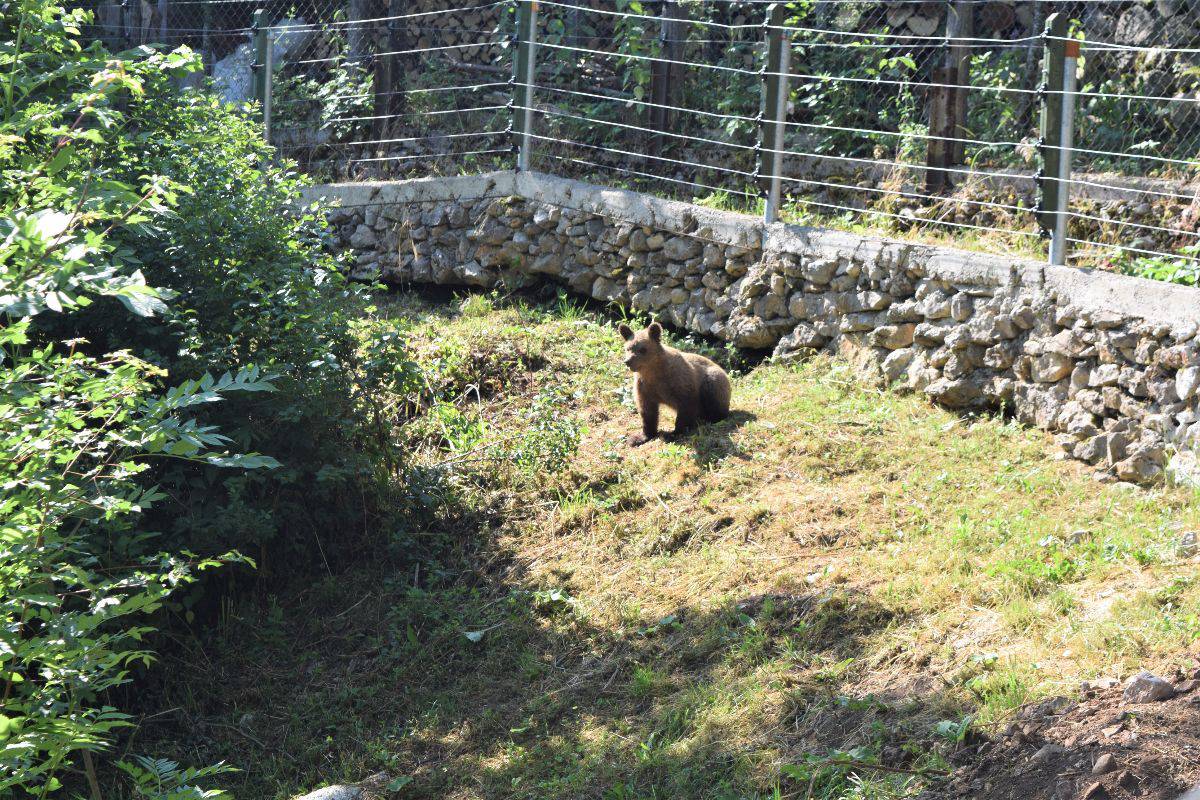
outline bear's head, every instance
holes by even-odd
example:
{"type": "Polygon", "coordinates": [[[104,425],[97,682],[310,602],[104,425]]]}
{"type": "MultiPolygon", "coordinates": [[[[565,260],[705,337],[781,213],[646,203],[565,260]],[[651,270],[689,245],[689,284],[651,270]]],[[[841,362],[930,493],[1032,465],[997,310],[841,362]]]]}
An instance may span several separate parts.
{"type": "Polygon", "coordinates": [[[627,325],[621,324],[618,329],[625,341],[624,352],[624,362],[631,371],[640,372],[653,368],[661,358],[663,351],[663,346],[661,342],[662,328],[658,322],[653,322],[643,330],[635,332],[627,325]]]}

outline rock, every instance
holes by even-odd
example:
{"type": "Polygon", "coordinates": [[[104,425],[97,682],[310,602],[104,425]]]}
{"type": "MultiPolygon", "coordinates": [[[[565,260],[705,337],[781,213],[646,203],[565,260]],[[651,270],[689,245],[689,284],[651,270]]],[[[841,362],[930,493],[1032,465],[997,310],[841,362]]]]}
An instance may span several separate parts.
{"type": "Polygon", "coordinates": [[[947,407],[954,409],[965,408],[977,403],[983,396],[982,389],[977,385],[967,380],[951,380],[943,378],[930,383],[925,389],[925,393],[935,401],[947,407]]]}
{"type": "Polygon", "coordinates": [[[756,316],[769,320],[784,316],[786,313],[786,306],[782,296],[775,294],[768,294],[758,299],[754,305],[754,312],[756,316]]]}
{"type": "Polygon", "coordinates": [[[947,327],[928,323],[919,323],[914,331],[914,339],[916,343],[926,347],[938,345],[944,342],[948,332],[947,327]]]}
{"type": "Polygon", "coordinates": [[[1197,364],[1198,358],[1196,350],[1192,347],[1187,345],[1177,345],[1157,351],[1157,362],[1167,369],[1180,369],[1197,364]]]}
{"type": "Polygon", "coordinates": [[[533,224],[544,229],[556,225],[561,217],[561,211],[558,207],[543,204],[535,208],[532,219],[533,224]]]}
{"type": "Polygon", "coordinates": [[[355,250],[366,250],[375,248],[378,242],[378,238],[377,234],[372,227],[365,224],[359,224],[351,236],[349,243],[351,248],[355,250]]]}
{"type": "Polygon", "coordinates": [[[876,328],[871,336],[872,344],[891,350],[896,350],[910,346],[913,342],[916,325],[911,322],[899,325],[890,325],[876,328]]]}
{"type": "Polygon", "coordinates": [[[1188,531],[1183,533],[1177,543],[1175,548],[1177,557],[1184,559],[1189,559],[1195,556],[1200,550],[1200,541],[1199,543],[1196,531],[1188,531]]]}
{"type": "Polygon", "coordinates": [[[911,348],[896,350],[887,356],[882,364],[881,369],[885,382],[889,384],[895,383],[904,377],[913,361],[915,354],[911,348]]]}
{"type": "Polygon", "coordinates": [[[737,346],[753,349],[762,349],[774,347],[782,337],[783,331],[779,324],[769,324],[763,319],[740,314],[730,318],[728,329],[728,338],[737,346]]]}
{"type": "Polygon", "coordinates": [[[974,304],[972,298],[968,295],[964,293],[960,293],[951,298],[950,310],[950,314],[953,319],[958,322],[965,322],[972,316],[974,304]]]}
{"type": "Polygon", "coordinates": [[[1087,346],[1074,330],[1064,330],[1052,337],[1043,344],[1043,350],[1047,352],[1056,353],[1064,356],[1073,357],[1079,356],[1087,346]]]}
{"type": "Polygon", "coordinates": [[[1107,797],[1108,793],[1100,782],[1092,782],[1080,795],[1080,800],[1098,800],[1107,797]]]}
{"type": "Polygon", "coordinates": [[[877,311],[885,309],[891,302],[891,298],[886,295],[879,292],[871,291],[866,292],[859,292],[856,296],[855,310],[870,311],[877,311]]]}
{"type": "Polygon", "coordinates": [[[1049,743],[1044,745],[1030,757],[1030,762],[1041,764],[1047,764],[1052,762],[1057,757],[1067,753],[1066,748],[1054,743],[1049,743]]]}
{"type": "Polygon", "coordinates": [[[935,320],[945,318],[951,316],[951,303],[948,297],[941,291],[931,294],[923,300],[922,314],[929,320],[935,320]]]}
{"type": "Polygon", "coordinates": [[[1122,697],[1125,702],[1138,703],[1154,702],[1169,699],[1175,695],[1175,690],[1172,684],[1148,671],[1144,671],[1134,676],[1127,681],[1122,697]]]}
{"type": "Polygon", "coordinates": [[[888,307],[888,311],[886,317],[888,321],[893,323],[918,322],[922,321],[921,307],[919,303],[915,301],[910,300],[898,303],[894,303],[888,307]]]}
{"type": "Polygon", "coordinates": [[[1104,753],[1095,762],[1091,770],[1091,774],[1096,775],[1105,775],[1118,769],[1119,765],[1115,757],[1109,753],[1104,753]]]}
{"type": "Polygon", "coordinates": [[[872,312],[856,312],[858,313],[845,314],[842,318],[840,324],[840,330],[843,332],[860,332],[872,330],[875,326],[877,318],[876,314],[872,312]]]}
{"type": "Polygon", "coordinates": [[[810,259],[801,267],[801,274],[807,280],[817,284],[827,284],[833,278],[838,266],[838,261],[834,259],[810,259]]]}
{"type": "Polygon", "coordinates": [[[1090,314],[1091,322],[1094,327],[1100,329],[1109,329],[1118,327],[1126,322],[1126,317],[1118,312],[1107,310],[1101,310],[1090,314]]]}
{"type": "Polygon", "coordinates": [[[801,322],[792,331],[780,340],[773,354],[776,357],[792,355],[804,351],[812,351],[822,348],[828,341],[827,337],[823,336],[811,325],[801,322]]]}
{"type": "Polygon", "coordinates": [[[1200,367],[1195,366],[1191,366],[1180,370],[1177,374],[1175,384],[1177,397],[1183,401],[1188,401],[1194,396],[1198,387],[1200,387],[1200,367]]]}
{"type": "Polygon", "coordinates": [[[1102,678],[1084,681],[1081,684],[1081,691],[1086,694],[1087,693],[1109,689],[1116,687],[1120,683],[1114,678],[1102,678]]]}
{"type": "Polygon", "coordinates": [[[597,277],[593,283],[591,289],[591,296],[596,299],[607,302],[613,302],[620,298],[621,294],[621,287],[609,279],[602,277],[597,277]]]}
{"type": "Polygon", "coordinates": [[[1179,485],[1200,488],[1200,460],[1195,452],[1182,450],[1173,454],[1166,467],[1166,472],[1171,481],[1179,485]]]}
{"type": "Polygon", "coordinates": [[[702,251],[702,244],[695,239],[687,237],[677,236],[666,241],[662,248],[662,256],[670,261],[684,261],[700,255],[702,251]]]}
{"type": "Polygon", "coordinates": [[[1141,485],[1151,483],[1160,477],[1164,470],[1161,461],[1145,454],[1138,454],[1121,461],[1114,466],[1114,472],[1120,480],[1141,485]]]}
{"type": "Polygon", "coordinates": [[[1034,381],[1041,383],[1055,383],[1069,375],[1074,367],[1073,362],[1065,356],[1052,352],[1048,352],[1034,359],[1031,366],[1031,376],[1034,381]]]}
{"type": "Polygon", "coordinates": [[[365,796],[361,788],[357,786],[343,785],[333,785],[295,798],[292,800],[364,800],[365,796]]]}
{"type": "Polygon", "coordinates": [[[473,260],[467,262],[460,267],[460,275],[465,284],[488,288],[495,282],[492,278],[477,261],[473,260]]]}
{"type": "Polygon", "coordinates": [[[1089,376],[1089,387],[1093,388],[1118,385],[1120,376],[1120,369],[1118,365],[1114,364],[1102,364],[1093,369],[1089,376]]]}
{"type": "Polygon", "coordinates": [[[552,275],[561,275],[563,268],[563,258],[559,255],[555,253],[545,253],[533,259],[529,267],[531,272],[552,275]]]}
{"type": "Polygon", "coordinates": [[[1013,312],[1012,319],[1017,326],[1023,330],[1031,330],[1037,323],[1037,317],[1031,308],[1025,306],[1013,312]]]}

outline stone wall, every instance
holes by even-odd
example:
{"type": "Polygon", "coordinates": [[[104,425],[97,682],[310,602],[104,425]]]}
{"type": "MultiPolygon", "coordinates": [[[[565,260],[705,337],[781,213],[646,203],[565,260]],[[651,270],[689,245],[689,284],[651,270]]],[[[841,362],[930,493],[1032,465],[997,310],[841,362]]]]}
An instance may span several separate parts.
{"type": "Polygon", "coordinates": [[[792,359],[824,349],[851,360],[868,378],[922,392],[945,407],[966,410],[1009,409],[1022,422],[1053,432],[1064,451],[1122,480],[1148,483],[1168,470],[1189,481],[1196,474],[1193,448],[1200,440],[1197,397],[1200,386],[1200,290],[1128,277],[1048,266],[1023,260],[783,224],[765,226],[759,219],[533,173],[503,173],[473,177],[317,187],[312,193],[340,205],[330,216],[344,242],[355,251],[355,273],[399,284],[426,283],[486,287],[552,280],[593,298],[645,311],[674,326],[792,359]]]}

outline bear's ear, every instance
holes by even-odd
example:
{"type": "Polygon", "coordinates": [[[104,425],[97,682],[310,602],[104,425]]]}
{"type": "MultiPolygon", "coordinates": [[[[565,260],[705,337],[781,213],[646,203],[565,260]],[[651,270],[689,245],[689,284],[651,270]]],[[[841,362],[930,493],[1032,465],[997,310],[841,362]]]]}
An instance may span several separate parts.
{"type": "Polygon", "coordinates": [[[647,331],[651,339],[657,342],[661,340],[662,328],[658,322],[653,322],[647,327],[647,331]]]}
{"type": "Polygon", "coordinates": [[[622,337],[627,341],[633,338],[635,332],[627,325],[623,323],[619,325],[618,330],[622,337]]]}

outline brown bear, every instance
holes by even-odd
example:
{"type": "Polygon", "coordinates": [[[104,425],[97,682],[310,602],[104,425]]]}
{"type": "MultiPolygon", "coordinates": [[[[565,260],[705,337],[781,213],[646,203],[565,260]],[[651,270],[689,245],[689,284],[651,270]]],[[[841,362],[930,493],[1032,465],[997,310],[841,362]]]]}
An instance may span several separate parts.
{"type": "Polygon", "coordinates": [[[725,371],[710,359],[697,354],[682,352],[662,343],[662,326],[654,321],[645,329],[636,333],[626,324],[619,325],[619,331],[625,340],[624,363],[634,374],[634,396],[642,421],[642,433],[630,436],[631,446],[639,446],[658,434],[659,405],[664,404],[676,411],[676,424],[673,434],[678,435],[695,427],[701,420],[710,422],[722,420],[728,415],[732,386],[725,371]]]}

